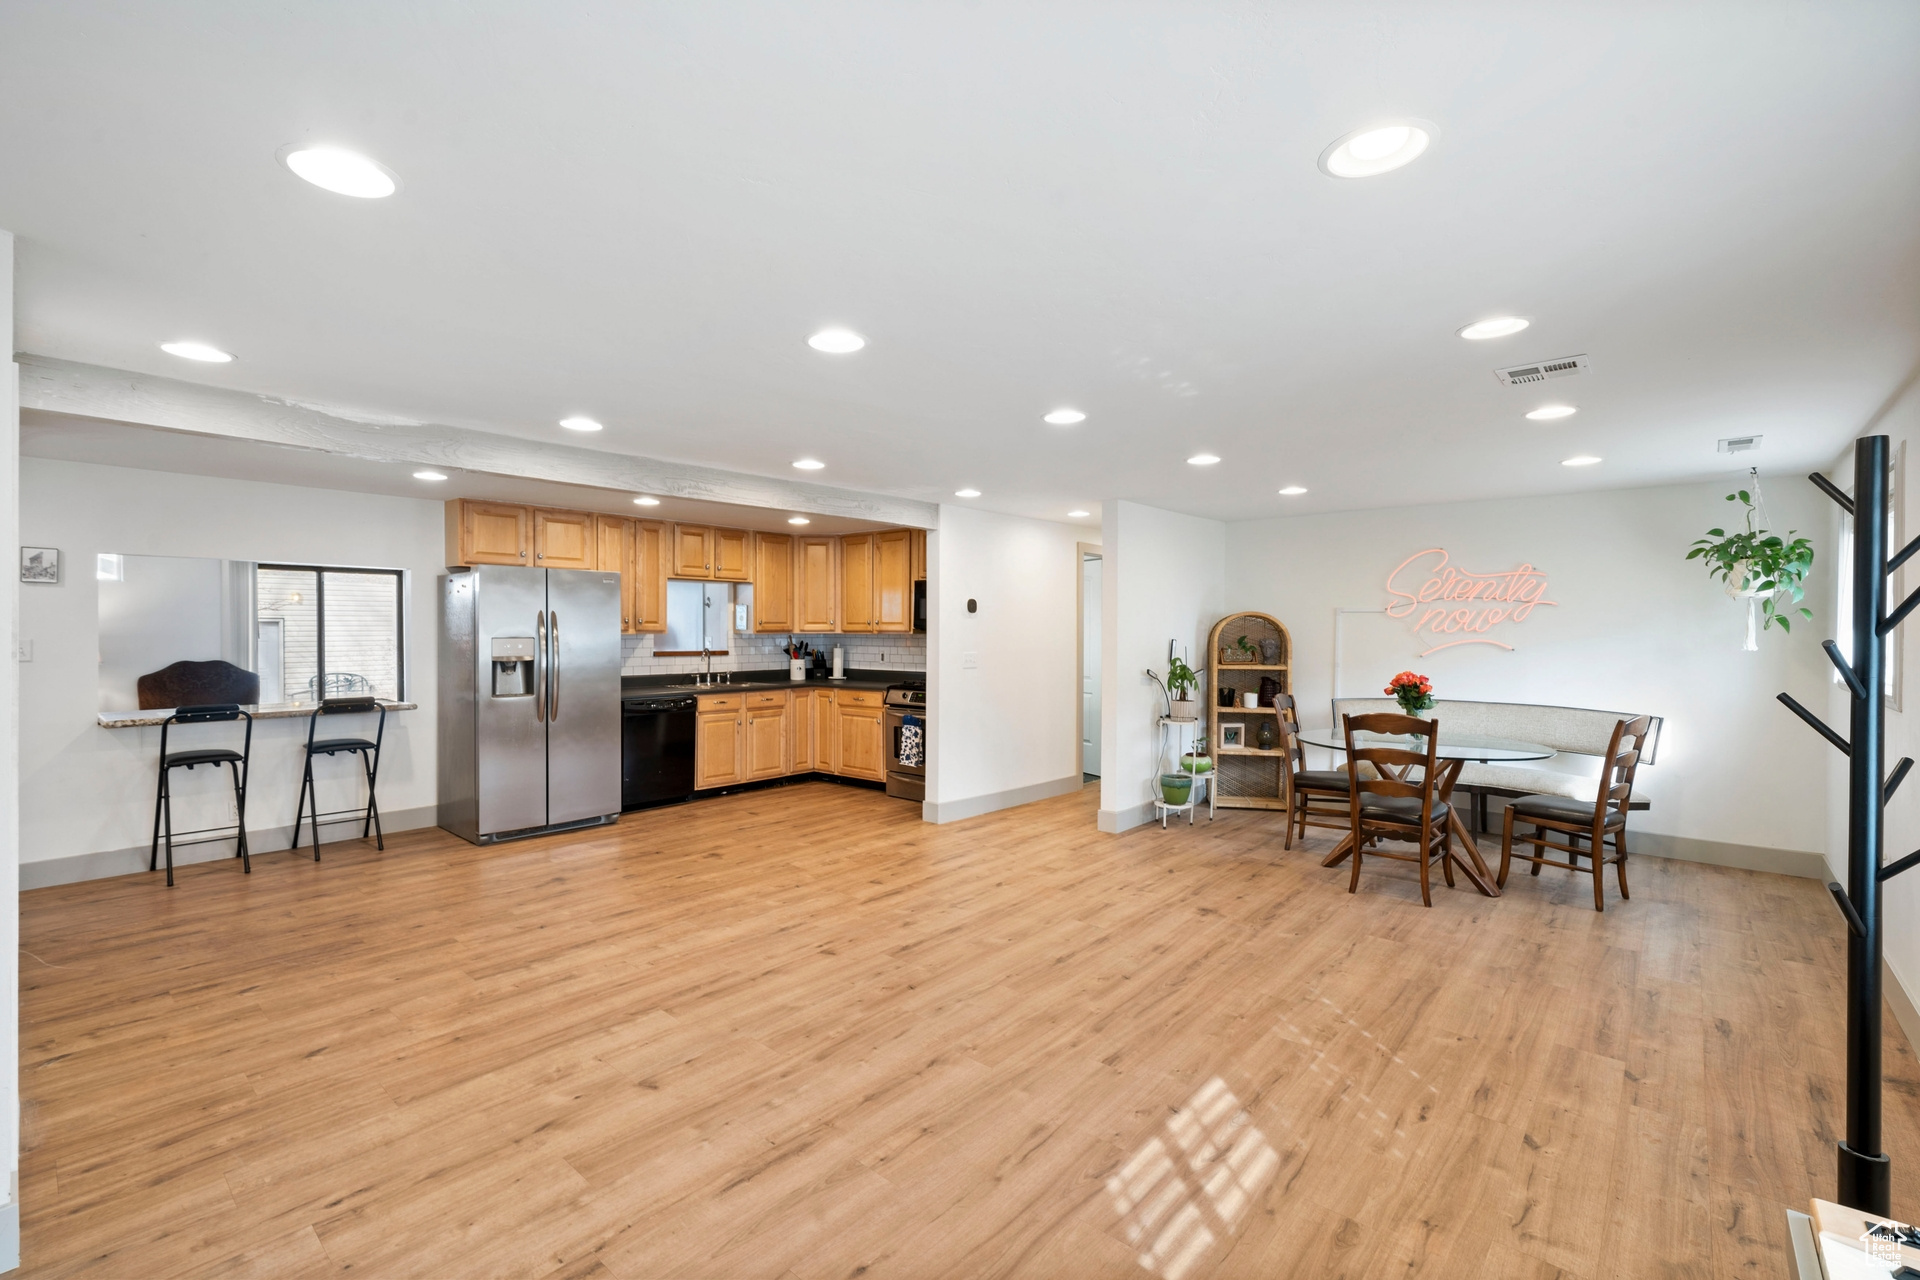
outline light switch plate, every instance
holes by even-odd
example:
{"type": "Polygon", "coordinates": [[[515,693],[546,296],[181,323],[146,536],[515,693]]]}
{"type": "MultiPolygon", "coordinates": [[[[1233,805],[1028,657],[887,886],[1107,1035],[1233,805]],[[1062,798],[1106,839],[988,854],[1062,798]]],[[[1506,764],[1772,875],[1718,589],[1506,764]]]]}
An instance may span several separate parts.
{"type": "Polygon", "coordinates": [[[962,665],[963,669],[978,669],[977,651],[963,651],[962,658],[962,665]]]}
{"type": "Polygon", "coordinates": [[[29,639],[22,639],[18,641],[17,660],[21,662],[33,662],[33,641],[29,639]]]}

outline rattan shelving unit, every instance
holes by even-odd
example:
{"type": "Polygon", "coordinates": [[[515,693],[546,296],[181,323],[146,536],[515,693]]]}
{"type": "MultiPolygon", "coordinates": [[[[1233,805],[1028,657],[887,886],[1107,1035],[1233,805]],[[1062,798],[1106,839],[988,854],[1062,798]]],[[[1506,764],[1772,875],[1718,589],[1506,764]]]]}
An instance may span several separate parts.
{"type": "Polygon", "coordinates": [[[1292,694],[1290,672],[1292,649],[1289,631],[1276,619],[1263,613],[1243,612],[1226,616],[1210,632],[1208,651],[1208,750],[1214,757],[1215,803],[1222,808],[1285,809],[1289,777],[1284,732],[1271,752],[1254,747],[1260,723],[1278,716],[1275,708],[1220,707],[1219,692],[1225,686],[1244,693],[1262,677],[1275,677],[1281,693],[1292,694]],[[1221,661],[1221,644],[1231,645],[1244,634],[1258,652],[1263,640],[1278,640],[1278,663],[1221,661]],[[1220,744],[1222,724],[1245,724],[1246,747],[1224,749],[1220,744]]]}

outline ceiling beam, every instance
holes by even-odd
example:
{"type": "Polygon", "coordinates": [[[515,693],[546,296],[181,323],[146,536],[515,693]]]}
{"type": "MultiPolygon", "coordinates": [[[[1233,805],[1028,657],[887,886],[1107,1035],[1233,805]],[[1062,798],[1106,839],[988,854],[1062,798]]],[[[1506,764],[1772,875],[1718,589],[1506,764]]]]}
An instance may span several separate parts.
{"type": "Polygon", "coordinates": [[[203,436],[225,437],[311,450],[401,466],[427,466],[579,485],[609,490],[785,510],[930,529],[938,526],[938,506],[918,501],[514,437],[438,424],[370,424],[267,396],[23,353],[18,355],[21,409],[111,421],[203,436]]]}

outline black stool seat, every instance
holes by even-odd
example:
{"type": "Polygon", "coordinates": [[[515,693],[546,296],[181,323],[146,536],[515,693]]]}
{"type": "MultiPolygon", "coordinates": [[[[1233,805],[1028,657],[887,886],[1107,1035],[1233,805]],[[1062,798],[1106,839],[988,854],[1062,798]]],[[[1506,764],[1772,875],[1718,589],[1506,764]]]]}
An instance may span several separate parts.
{"type": "Polygon", "coordinates": [[[189,751],[168,753],[164,758],[165,768],[184,767],[190,768],[200,764],[232,763],[240,761],[244,758],[241,753],[228,749],[204,749],[189,751]]]}
{"type": "Polygon", "coordinates": [[[330,755],[342,751],[377,751],[377,744],[370,740],[358,738],[341,738],[315,741],[309,747],[310,753],[330,755]]]}

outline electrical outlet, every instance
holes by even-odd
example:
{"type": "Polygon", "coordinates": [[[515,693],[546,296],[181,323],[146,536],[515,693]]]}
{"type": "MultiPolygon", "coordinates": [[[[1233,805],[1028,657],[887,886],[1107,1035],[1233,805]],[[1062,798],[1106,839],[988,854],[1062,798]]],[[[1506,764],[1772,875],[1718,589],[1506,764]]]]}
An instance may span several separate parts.
{"type": "Polygon", "coordinates": [[[33,641],[29,639],[22,639],[18,641],[17,660],[21,662],[33,662],[33,641]]]}
{"type": "Polygon", "coordinates": [[[977,669],[978,665],[977,654],[975,651],[963,651],[962,658],[962,665],[963,669],[977,669]]]}

